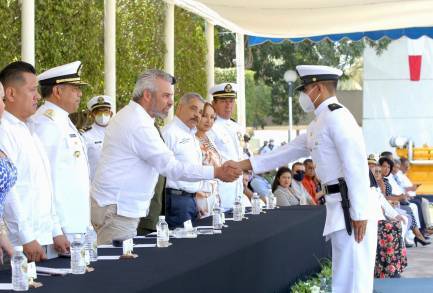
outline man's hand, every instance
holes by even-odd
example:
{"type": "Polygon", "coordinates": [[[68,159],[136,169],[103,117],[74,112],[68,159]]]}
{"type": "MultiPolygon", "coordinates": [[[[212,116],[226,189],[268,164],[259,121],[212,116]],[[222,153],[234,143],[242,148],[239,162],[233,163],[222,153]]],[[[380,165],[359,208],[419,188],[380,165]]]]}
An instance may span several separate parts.
{"type": "Polygon", "coordinates": [[[34,261],[39,262],[39,261],[47,259],[47,257],[41,245],[35,240],[32,241],[23,245],[23,250],[29,262],[33,262],[34,261]]]}
{"type": "Polygon", "coordinates": [[[237,162],[231,161],[227,161],[220,167],[216,167],[215,170],[215,177],[225,182],[232,182],[239,178],[242,174],[242,171],[239,166],[237,162]]]}
{"type": "Polygon", "coordinates": [[[53,238],[54,245],[54,248],[57,252],[62,253],[64,254],[69,252],[70,250],[70,244],[67,238],[63,235],[59,235],[53,238]]]}
{"type": "Polygon", "coordinates": [[[13,253],[13,249],[12,245],[9,241],[6,234],[2,233],[0,233],[0,264],[3,264],[3,251],[7,251],[5,252],[11,257],[13,253]]]}
{"type": "Polygon", "coordinates": [[[362,241],[365,235],[367,223],[367,220],[363,220],[357,221],[352,220],[352,224],[354,233],[355,241],[359,243],[362,241]]]}

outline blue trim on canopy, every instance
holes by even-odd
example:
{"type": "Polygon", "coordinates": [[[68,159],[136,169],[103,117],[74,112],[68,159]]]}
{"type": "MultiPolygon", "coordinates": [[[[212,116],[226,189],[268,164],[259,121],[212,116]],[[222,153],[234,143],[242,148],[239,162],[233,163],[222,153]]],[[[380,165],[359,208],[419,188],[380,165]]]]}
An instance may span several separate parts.
{"type": "Polygon", "coordinates": [[[364,38],[368,38],[374,41],[376,41],[386,37],[393,40],[401,38],[403,35],[411,39],[417,39],[423,36],[427,36],[433,39],[433,27],[419,27],[417,28],[410,28],[398,29],[363,32],[347,33],[337,34],[323,35],[307,37],[297,38],[267,38],[261,37],[249,36],[248,41],[248,46],[253,46],[265,43],[265,42],[280,43],[287,41],[296,43],[301,42],[305,40],[309,40],[313,42],[319,42],[324,39],[329,39],[332,41],[339,41],[342,39],[349,39],[354,41],[358,41],[364,38]]]}

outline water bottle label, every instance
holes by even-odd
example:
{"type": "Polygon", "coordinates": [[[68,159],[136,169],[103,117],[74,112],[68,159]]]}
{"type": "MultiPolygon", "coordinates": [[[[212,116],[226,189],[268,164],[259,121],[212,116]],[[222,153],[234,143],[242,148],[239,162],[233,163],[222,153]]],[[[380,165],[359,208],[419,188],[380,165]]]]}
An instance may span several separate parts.
{"type": "Polygon", "coordinates": [[[85,266],[86,264],[86,252],[87,250],[83,247],[80,252],[79,266],[85,266]]]}
{"type": "Polygon", "coordinates": [[[89,250],[86,249],[85,252],[85,257],[84,255],[85,263],[86,265],[90,265],[90,254],[89,250]]]}

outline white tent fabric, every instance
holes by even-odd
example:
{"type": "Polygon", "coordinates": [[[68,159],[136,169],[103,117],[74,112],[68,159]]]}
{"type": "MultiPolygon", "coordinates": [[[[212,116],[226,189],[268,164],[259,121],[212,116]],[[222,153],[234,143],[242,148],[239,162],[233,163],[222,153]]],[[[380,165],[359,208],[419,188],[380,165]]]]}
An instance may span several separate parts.
{"type": "Polygon", "coordinates": [[[284,38],[305,37],[317,35],[381,30],[414,27],[426,27],[433,26],[433,0],[305,0],[301,1],[283,0],[166,0],[201,16],[214,23],[235,32],[256,36],[284,38]]]}

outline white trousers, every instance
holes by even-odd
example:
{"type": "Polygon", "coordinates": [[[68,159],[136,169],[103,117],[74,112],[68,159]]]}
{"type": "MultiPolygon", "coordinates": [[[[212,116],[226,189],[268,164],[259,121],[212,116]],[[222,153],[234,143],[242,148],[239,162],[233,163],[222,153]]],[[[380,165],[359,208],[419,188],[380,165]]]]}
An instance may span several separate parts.
{"type": "Polygon", "coordinates": [[[428,200],[424,198],[422,198],[421,205],[424,218],[425,223],[427,227],[431,227],[433,223],[431,218],[429,205],[430,205],[428,200]]]}
{"type": "Polygon", "coordinates": [[[377,244],[377,234],[378,226],[377,221],[368,220],[365,237],[361,243],[357,243],[354,238],[354,232],[350,237],[345,230],[336,231],[329,235],[332,242],[332,293],[373,293],[374,272],[377,244]]]}

